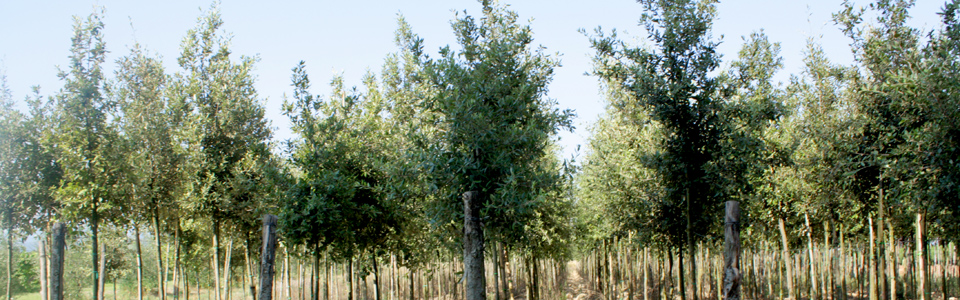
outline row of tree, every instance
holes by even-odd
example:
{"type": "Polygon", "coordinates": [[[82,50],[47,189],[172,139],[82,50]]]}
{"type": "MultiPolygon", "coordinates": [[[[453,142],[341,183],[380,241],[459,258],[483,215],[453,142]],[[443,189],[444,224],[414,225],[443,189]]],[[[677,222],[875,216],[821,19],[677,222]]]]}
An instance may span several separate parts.
{"type": "MultiPolygon", "coordinates": [[[[957,16],[958,1],[948,1],[943,9],[940,29],[925,33],[906,24],[913,1],[877,1],[862,9],[846,1],[843,9],[832,16],[849,41],[856,62],[848,66],[831,63],[815,40],[808,42],[802,73],[793,75],[785,86],[772,80],[782,66],[779,44],[769,40],[762,30],[747,37],[738,57],[723,70],[710,29],[716,13],[714,1],[650,1],[640,1],[646,10],[641,20],[653,45],[644,48],[624,43],[613,33],[598,31],[590,38],[596,51],[594,72],[608,92],[608,110],[594,128],[582,173],[577,179],[577,199],[586,203],[585,218],[596,218],[589,235],[596,242],[632,236],[646,245],[659,245],[679,254],[681,297],[687,289],[683,277],[696,278],[696,261],[689,261],[690,273],[683,272],[685,254],[695,253],[701,242],[717,246],[723,235],[721,204],[728,200],[740,201],[747,216],[745,243],[757,245],[766,240],[780,242],[788,275],[792,273],[789,250],[805,236],[812,259],[814,239],[830,247],[842,246],[844,235],[862,238],[869,244],[871,272],[880,272],[880,283],[874,273],[870,296],[896,297],[893,288],[877,291],[877,285],[896,286],[897,271],[891,257],[894,243],[908,243],[917,247],[917,255],[926,255],[923,249],[932,238],[943,243],[960,241],[959,152],[960,133],[957,121],[960,105],[957,65],[960,52],[960,20],[957,16]],[[812,234],[814,228],[823,228],[823,238],[812,234]]],[[[793,276],[787,275],[790,298],[794,298],[793,276]]]]}
{"type": "MultiPolygon", "coordinates": [[[[4,88],[2,114],[2,220],[9,241],[49,230],[54,223],[63,222],[77,235],[89,235],[93,297],[102,299],[105,268],[102,251],[100,233],[104,225],[134,233],[138,273],[142,273],[140,230],[146,226],[153,230],[157,270],[174,270],[156,277],[160,292],[171,277],[176,283],[184,270],[211,266],[217,299],[226,299],[233,243],[242,243],[248,257],[257,252],[260,215],[279,214],[283,247],[302,256],[352,264],[357,258],[376,262],[395,255],[403,266],[414,269],[440,255],[439,250],[458,252],[463,208],[460,194],[476,191],[486,240],[513,252],[541,256],[566,254],[572,203],[566,195],[569,181],[552,144],[558,131],[571,128],[573,112],[560,110],[545,94],[558,60],[532,44],[531,29],[517,21],[517,13],[485,1],[480,19],[464,13],[453,22],[460,50],[444,47],[434,59],[422,50],[423,42],[400,17],[396,40],[399,51],[387,58],[381,74],[367,73],[362,88],[346,88],[341,77],[333,80],[329,98],[314,97],[303,61],[292,70],[293,97],[285,100],[284,113],[291,119],[296,137],[280,145],[272,144],[269,123],[264,117],[264,101],[255,90],[253,68],[258,58],[233,55],[216,5],[204,13],[182,40],[177,72],[166,71],[160,58],[137,44],[116,61],[117,70],[104,70],[107,51],[103,38],[102,9],[75,21],[69,65],[58,74],[65,85],[53,97],[42,97],[37,87],[26,112],[17,111],[8,89],[4,88]],[[173,243],[174,252],[165,252],[160,248],[173,243]],[[165,261],[164,252],[177,256],[165,261]]],[[[41,250],[49,249],[49,237],[42,237],[41,250]]]]}
{"type": "MultiPolygon", "coordinates": [[[[136,44],[111,73],[103,69],[107,53],[102,34],[102,10],[75,21],[69,66],[58,74],[65,85],[53,96],[42,97],[38,87],[26,100],[29,110],[18,111],[4,82],[0,123],[0,218],[11,250],[14,238],[48,231],[55,222],[71,224],[75,235],[89,235],[93,297],[103,297],[105,267],[99,238],[101,225],[133,233],[140,267],[140,229],[148,227],[156,241],[156,270],[173,270],[156,278],[160,292],[171,277],[176,291],[186,270],[211,269],[216,299],[227,299],[233,250],[242,248],[245,257],[257,257],[260,215],[279,214],[282,250],[313,262],[313,278],[319,278],[321,260],[345,264],[352,275],[355,262],[378,281],[380,265],[388,261],[414,271],[463,250],[464,231],[475,230],[488,243],[496,293],[513,284],[506,276],[511,254],[522,256],[534,275],[540,258],[568,259],[571,255],[614,257],[596,251],[625,240],[665,250],[665,257],[678,257],[680,296],[697,289],[697,247],[719,245],[723,201],[739,200],[746,216],[742,226],[747,247],[772,240],[781,244],[790,294],[794,292],[790,249],[805,240],[812,256],[815,228],[824,228],[823,244],[829,246],[853,236],[869,243],[872,270],[891,274],[893,243],[910,243],[921,251],[928,240],[956,241],[960,223],[958,99],[960,36],[957,0],[945,4],[941,29],[925,34],[905,24],[912,1],[879,1],[862,10],[849,3],[834,18],[850,39],[856,62],[848,67],[829,62],[816,42],[809,42],[804,70],[784,86],[772,80],[782,66],[778,44],[759,32],[747,37],[738,57],[724,69],[711,32],[716,0],[646,0],[641,21],[653,46],[637,48],[600,29],[589,37],[596,51],[594,72],[609,95],[608,111],[595,125],[586,156],[579,169],[557,157],[556,133],[572,128],[573,111],[559,109],[545,93],[559,60],[534,44],[531,29],[504,7],[485,0],[479,19],[463,12],[451,23],[459,45],[443,47],[434,57],[424,51],[423,42],[400,17],[395,41],[399,51],[388,56],[380,73],[366,73],[360,87],[345,87],[341,76],[333,79],[327,98],[314,95],[304,61],[292,68],[292,95],[283,106],[296,138],[274,145],[253,72],[257,57],[234,57],[216,5],[209,9],[183,39],[176,73],[165,70],[160,58],[136,44]],[[477,228],[465,228],[465,207],[478,212],[477,228]]],[[[40,278],[47,278],[45,261],[41,258],[40,278]]],[[[49,238],[41,238],[41,249],[49,248],[49,238]]],[[[256,263],[244,260],[248,275],[256,263]]]]}

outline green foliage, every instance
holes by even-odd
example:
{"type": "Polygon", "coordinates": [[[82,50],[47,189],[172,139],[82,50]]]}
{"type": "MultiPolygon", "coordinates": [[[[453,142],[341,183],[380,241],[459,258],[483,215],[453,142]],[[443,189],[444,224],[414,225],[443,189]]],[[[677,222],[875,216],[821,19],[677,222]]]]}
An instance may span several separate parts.
{"type": "Polygon", "coordinates": [[[536,230],[554,230],[548,228],[531,227],[538,219],[559,212],[550,207],[563,207],[564,193],[559,192],[563,182],[558,164],[550,161],[552,139],[560,130],[572,128],[573,111],[557,109],[555,100],[546,97],[547,86],[559,61],[545,53],[545,48],[532,46],[533,39],[530,27],[518,23],[516,13],[484,1],[483,16],[478,20],[466,14],[451,23],[462,50],[454,51],[448,46],[441,49],[438,59],[424,58],[424,72],[435,93],[421,108],[435,117],[436,134],[434,141],[426,145],[427,163],[425,171],[430,177],[437,196],[428,209],[429,222],[446,234],[457,236],[463,209],[460,196],[466,191],[479,191],[482,218],[487,237],[520,247],[530,246],[536,230]]]}

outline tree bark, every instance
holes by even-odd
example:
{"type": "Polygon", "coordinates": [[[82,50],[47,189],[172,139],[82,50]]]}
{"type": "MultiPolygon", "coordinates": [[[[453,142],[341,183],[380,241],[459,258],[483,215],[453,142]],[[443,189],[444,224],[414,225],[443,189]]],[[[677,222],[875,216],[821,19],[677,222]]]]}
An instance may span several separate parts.
{"type": "Polygon", "coordinates": [[[277,216],[268,214],[264,216],[262,229],[263,239],[262,243],[263,247],[261,252],[260,291],[259,297],[255,298],[261,300],[272,300],[273,281],[275,270],[275,252],[277,244],[276,227],[277,229],[277,216]]]}
{"type": "Polygon", "coordinates": [[[106,245],[101,243],[99,258],[101,262],[98,272],[100,276],[98,283],[99,289],[99,293],[96,297],[100,300],[104,300],[105,296],[105,290],[106,270],[105,272],[106,263],[105,259],[106,245]]]}
{"type": "Polygon", "coordinates": [[[232,295],[230,288],[231,270],[233,243],[234,241],[232,237],[228,241],[226,251],[226,255],[224,261],[223,283],[222,283],[224,290],[224,300],[230,300],[232,295]]]}
{"type": "Polygon", "coordinates": [[[53,237],[51,253],[50,268],[50,278],[51,278],[49,295],[51,300],[63,300],[63,279],[65,248],[65,239],[66,229],[63,223],[54,223],[52,231],[53,237]]]}
{"type": "Polygon", "coordinates": [[[887,247],[886,255],[888,278],[888,288],[890,297],[889,300],[897,300],[897,281],[898,273],[896,261],[896,254],[894,229],[891,221],[887,221],[887,229],[888,235],[886,249],[887,247]]]}
{"type": "Polygon", "coordinates": [[[735,201],[725,201],[724,249],[723,300],[740,300],[740,294],[741,276],[740,271],[740,256],[741,250],[739,221],[740,215],[739,202],[735,201]]]}
{"type": "Polygon", "coordinates": [[[373,265],[374,285],[374,290],[375,300],[381,300],[380,281],[380,277],[379,266],[376,258],[375,253],[371,253],[371,260],[373,265]]]}
{"type": "MultiPolygon", "coordinates": [[[[175,223],[176,225],[174,241],[175,243],[175,261],[174,284],[173,288],[174,294],[174,299],[179,299],[180,290],[179,285],[181,278],[185,273],[182,269],[180,262],[181,262],[181,250],[180,235],[181,229],[179,224],[180,220],[175,218],[175,223]]],[[[186,283],[186,281],[183,282],[186,283]]]]}
{"type": "Polygon", "coordinates": [[[136,263],[137,273],[137,290],[138,300],[143,300],[143,269],[142,252],[140,234],[139,224],[134,223],[135,235],[135,242],[137,265],[136,263]]]}
{"type": "Polygon", "coordinates": [[[480,207],[478,192],[474,191],[463,193],[464,211],[464,263],[465,285],[465,300],[481,300],[485,299],[484,255],[483,234],[482,226],[479,213],[480,207]]]}

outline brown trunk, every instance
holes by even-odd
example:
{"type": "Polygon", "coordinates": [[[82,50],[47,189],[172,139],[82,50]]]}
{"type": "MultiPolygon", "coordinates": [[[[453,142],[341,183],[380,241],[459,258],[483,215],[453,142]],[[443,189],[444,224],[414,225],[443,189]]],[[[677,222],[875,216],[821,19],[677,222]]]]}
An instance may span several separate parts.
{"type": "Polygon", "coordinates": [[[806,232],[808,243],[807,252],[808,250],[809,279],[810,283],[809,296],[812,300],[818,298],[817,295],[818,289],[816,273],[816,263],[814,255],[814,250],[812,238],[812,228],[809,220],[809,216],[806,212],[804,215],[806,227],[806,232]]]}
{"type": "Polygon", "coordinates": [[[253,299],[266,300],[272,300],[273,282],[275,270],[274,261],[275,263],[275,252],[277,244],[276,227],[277,229],[277,216],[271,215],[265,215],[263,219],[262,233],[263,235],[263,247],[261,252],[260,291],[259,297],[253,299]]]}
{"type": "Polygon", "coordinates": [[[794,296],[794,291],[793,270],[791,262],[791,258],[789,245],[785,227],[785,221],[782,216],[778,218],[778,225],[781,237],[781,243],[782,257],[785,268],[787,287],[787,292],[788,298],[792,299],[796,299],[794,296]]]}
{"type": "Polygon", "coordinates": [[[464,215],[464,266],[465,288],[465,300],[481,300],[485,299],[485,289],[484,254],[483,231],[480,219],[480,209],[481,205],[478,192],[474,191],[463,193],[464,215]]]}
{"type": "Polygon", "coordinates": [[[891,221],[887,221],[887,230],[888,234],[886,247],[887,249],[886,256],[888,279],[889,300],[897,300],[897,283],[898,273],[897,275],[896,252],[894,234],[894,229],[891,221]]]}
{"type": "Polygon", "coordinates": [[[739,219],[740,215],[739,202],[735,201],[728,201],[725,203],[724,248],[724,260],[723,289],[722,294],[724,300],[740,300],[740,294],[741,276],[740,271],[740,257],[741,253],[740,236],[739,219]]]}
{"type": "Polygon", "coordinates": [[[142,251],[140,235],[139,224],[134,223],[135,235],[135,243],[137,263],[137,290],[138,300],[143,300],[143,270],[142,251]]]}

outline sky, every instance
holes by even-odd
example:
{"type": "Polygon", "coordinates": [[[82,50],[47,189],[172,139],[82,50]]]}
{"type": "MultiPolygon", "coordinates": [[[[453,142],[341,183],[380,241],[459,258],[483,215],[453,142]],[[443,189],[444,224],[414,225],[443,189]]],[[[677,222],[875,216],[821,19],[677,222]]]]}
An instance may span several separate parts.
{"type": "MultiPolygon", "coordinates": [[[[284,95],[293,94],[290,84],[291,70],[301,60],[306,62],[315,95],[327,95],[330,90],[327,84],[334,74],[342,74],[348,86],[358,85],[366,71],[379,72],[386,56],[398,50],[393,41],[398,15],[402,14],[425,43],[424,51],[434,57],[441,46],[457,44],[450,26],[456,12],[481,15],[481,3],[471,0],[353,1],[223,1],[220,5],[225,31],[232,35],[233,54],[258,57],[256,86],[274,130],[274,140],[281,141],[292,138],[289,121],[281,112],[284,95]]],[[[0,0],[0,71],[5,73],[14,98],[19,100],[30,94],[32,86],[39,85],[43,96],[54,96],[63,84],[57,77],[58,67],[67,68],[73,16],[86,17],[98,6],[104,7],[105,38],[108,54],[105,69],[112,78],[116,59],[128,53],[133,44],[138,43],[161,57],[168,73],[180,72],[176,62],[185,33],[197,25],[197,18],[212,5],[210,1],[171,0],[165,1],[60,0],[0,0]]],[[[559,57],[562,63],[549,86],[548,97],[556,99],[561,109],[571,108],[576,111],[575,131],[559,135],[563,158],[585,152],[590,127],[604,110],[605,104],[597,78],[584,74],[592,69],[588,37],[577,31],[583,29],[590,33],[599,26],[606,31],[616,28],[621,39],[644,46],[646,33],[638,24],[642,7],[632,0],[604,0],[502,1],[532,26],[534,41],[559,57]]],[[[810,38],[823,45],[825,52],[835,62],[849,64],[853,61],[848,40],[832,22],[831,14],[841,9],[841,1],[808,1],[733,0],[719,2],[712,35],[722,41],[718,50],[723,56],[724,66],[734,59],[746,36],[761,29],[775,42],[781,43],[784,68],[774,79],[784,82],[801,71],[805,45],[810,38]]],[[[912,10],[908,24],[925,32],[939,28],[939,11],[945,2],[937,0],[920,0],[912,10]]],[[[855,1],[856,5],[868,5],[867,1],[855,1]]]]}

